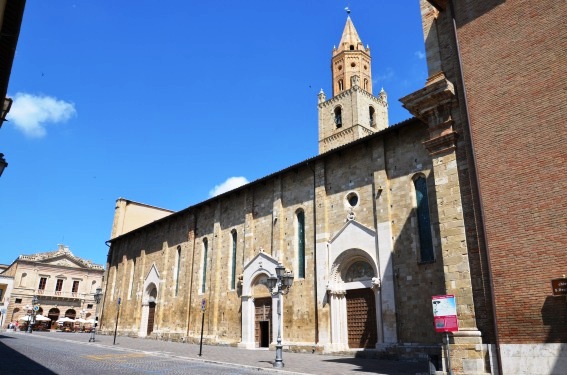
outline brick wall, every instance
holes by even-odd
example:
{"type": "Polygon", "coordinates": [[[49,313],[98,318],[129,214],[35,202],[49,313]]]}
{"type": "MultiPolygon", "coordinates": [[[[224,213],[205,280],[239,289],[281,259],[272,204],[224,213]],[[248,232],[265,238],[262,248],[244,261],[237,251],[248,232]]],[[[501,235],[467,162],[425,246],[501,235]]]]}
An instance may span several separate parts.
{"type": "MultiPolygon", "coordinates": [[[[550,280],[567,273],[567,209],[565,168],[567,156],[563,143],[567,136],[567,105],[567,28],[559,26],[567,22],[567,3],[557,1],[494,0],[482,2],[454,1],[472,135],[465,132],[465,139],[472,138],[476,160],[494,287],[496,313],[501,343],[567,342],[566,309],[565,298],[551,297],[550,280]]],[[[450,79],[456,82],[455,51],[447,47],[444,52],[444,70],[449,71],[450,79]]],[[[444,35],[448,35],[449,21],[445,13],[444,35]]]]}

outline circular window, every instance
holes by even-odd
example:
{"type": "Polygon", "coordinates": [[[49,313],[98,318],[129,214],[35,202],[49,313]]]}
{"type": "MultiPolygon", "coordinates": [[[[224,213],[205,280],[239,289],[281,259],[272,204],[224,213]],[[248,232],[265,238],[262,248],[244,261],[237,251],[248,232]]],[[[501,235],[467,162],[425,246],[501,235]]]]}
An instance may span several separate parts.
{"type": "Polygon", "coordinates": [[[352,62],[351,65],[351,67],[355,67],[356,65],[356,63],[352,62]]]}
{"type": "Polygon", "coordinates": [[[353,192],[352,192],[348,194],[346,198],[349,205],[352,207],[356,206],[358,204],[359,198],[357,194],[353,192]]]}
{"type": "Polygon", "coordinates": [[[342,65],[339,65],[338,68],[339,71],[342,70],[342,65]]]}
{"type": "Polygon", "coordinates": [[[365,64],[363,68],[365,69],[363,70],[367,70],[367,66],[365,64]]]}

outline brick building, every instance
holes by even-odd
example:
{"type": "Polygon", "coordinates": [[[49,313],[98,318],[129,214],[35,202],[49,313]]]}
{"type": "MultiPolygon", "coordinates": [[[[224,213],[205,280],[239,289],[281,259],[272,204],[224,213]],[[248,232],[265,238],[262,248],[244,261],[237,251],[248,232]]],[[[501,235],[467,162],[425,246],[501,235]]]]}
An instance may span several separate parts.
{"type": "Polygon", "coordinates": [[[319,155],[261,179],[112,238],[108,255],[102,331],[113,332],[118,306],[122,314],[117,326],[120,334],[176,340],[197,340],[201,330],[201,302],[206,301],[204,336],[209,343],[237,345],[244,348],[273,347],[279,327],[286,349],[326,352],[371,349],[378,355],[414,356],[427,354],[440,369],[447,367],[442,348],[445,336],[433,330],[432,295],[455,295],[459,330],[450,335],[452,373],[553,374],[564,369],[567,335],[565,298],[551,297],[550,280],[566,273],[567,204],[559,195],[567,186],[561,172],[567,155],[558,145],[565,136],[565,65],[566,28],[555,27],[565,23],[565,2],[504,0],[476,2],[420,0],[429,74],[425,87],[400,99],[416,118],[388,127],[387,93],[373,94],[370,50],[365,48],[349,16],[338,46],[331,55],[333,97],[319,93],[319,155]],[[265,284],[279,263],[295,274],[295,283],[283,300],[281,328],[277,324],[276,303],[265,284]]]}
{"type": "Polygon", "coordinates": [[[567,202],[562,195],[567,186],[564,170],[567,154],[561,144],[567,137],[566,117],[567,31],[567,3],[554,1],[488,0],[479,2],[463,1],[421,1],[421,6],[429,75],[427,87],[401,100],[412,113],[428,123],[432,138],[454,137],[473,285],[477,325],[483,335],[483,341],[494,345],[500,369],[505,374],[558,374],[566,372],[567,308],[564,296],[552,296],[551,279],[564,278],[567,270],[567,202]]]}

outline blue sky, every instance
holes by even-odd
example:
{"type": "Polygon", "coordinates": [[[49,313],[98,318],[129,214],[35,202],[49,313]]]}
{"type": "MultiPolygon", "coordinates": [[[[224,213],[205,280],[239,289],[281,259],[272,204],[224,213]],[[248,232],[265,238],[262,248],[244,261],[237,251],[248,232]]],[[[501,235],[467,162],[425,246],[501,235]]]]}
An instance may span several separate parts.
{"type": "Polygon", "coordinates": [[[116,199],[120,197],[176,211],[209,198],[217,186],[252,181],[317,155],[317,94],[321,88],[331,97],[330,59],[333,45],[338,45],[346,19],[345,6],[350,6],[352,19],[364,44],[370,44],[375,95],[383,87],[388,94],[390,125],[411,117],[397,99],[423,87],[427,75],[418,0],[390,1],[379,0],[263,1],[145,1],[134,2],[81,0],[69,1],[28,0],[7,94],[16,100],[0,132],[0,149],[9,164],[0,180],[0,263],[10,264],[18,255],[57,250],[57,244],[66,244],[74,254],[104,265],[116,199]]]}

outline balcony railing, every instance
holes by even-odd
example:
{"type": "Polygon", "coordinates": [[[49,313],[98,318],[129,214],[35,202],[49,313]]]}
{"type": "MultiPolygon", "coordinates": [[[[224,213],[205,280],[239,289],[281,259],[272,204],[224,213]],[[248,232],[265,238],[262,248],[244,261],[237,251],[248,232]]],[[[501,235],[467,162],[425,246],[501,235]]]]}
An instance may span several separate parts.
{"type": "Polygon", "coordinates": [[[72,298],[91,299],[95,297],[93,297],[93,293],[65,292],[67,291],[56,291],[44,289],[37,289],[36,292],[37,295],[45,297],[49,297],[72,298]]]}

